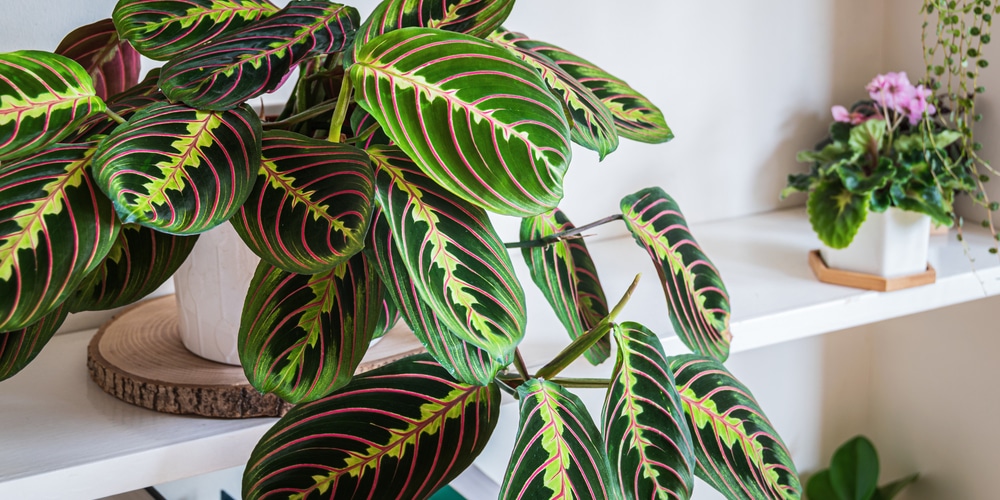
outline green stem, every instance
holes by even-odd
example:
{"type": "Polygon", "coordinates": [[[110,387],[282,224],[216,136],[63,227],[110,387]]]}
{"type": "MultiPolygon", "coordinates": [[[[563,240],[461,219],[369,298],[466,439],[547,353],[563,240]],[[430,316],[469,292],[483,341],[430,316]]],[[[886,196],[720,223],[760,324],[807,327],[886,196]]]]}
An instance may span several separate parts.
{"type": "Polygon", "coordinates": [[[311,119],[315,117],[323,114],[333,109],[337,106],[337,101],[331,100],[320,104],[303,112],[292,115],[284,119],[272,122],[265,122],[261,125],[265,128],[269,128],[280,127],[294,124],[311,119]]]}
{"type": "Polygon", "coordinates": [[[123,124],[127,121],[121,116],[110,109],[105,109],[105,113],[113,120],[119,124],[123,124]]]}
{"type": "Polygon", "coordinates": [[[350,99],[350,95],[353,88],[351,78],[347,75],[344,77],[337,100],[337,104],[332,118],[330,127],[328,141],[336,143],[340,141],[341,129],[345,120],[350,99]]]}
{"type": "Polygon", "coordinates": [[[528,370],[525,362],[519,349],[515,347],[515,353],[514,364],[520,376],[522,381],[526,381],[530,379],[530,374],[528,370]]]}
{"type": "Polygon", "coordinates": [[[568,388],[608,388],[611,384],[611,379],[587,378],[557,378],[559,377],[550,379],[551,382],[556,383],[568,388]]]}
{"type": "Polygon", "coordinates": [[[380,124],[376,123],[363,130],[358,136],[348,139],[342,142],[349,143],[354,143],[366,141],[378,128],[380,124]]]}
{"type": "Polygon", "coordinates": [[[505,248],[530,248],[546,246],[569,238],[576,237],[587,230],[618,220],[624,220],[623,214],[615,214],[585,225],[536,239],[517,242],[505,243],[505,248]]]}
{"type": "Polygon", "coordinates": [[[535,373],[535,378],[550,380],[571,364],[610,331],[615,320],[630,299],[639,282],[641,275],[636,275],[634,280],[610,313],[593,328],[576,339],[547,364],[535,373]]]}

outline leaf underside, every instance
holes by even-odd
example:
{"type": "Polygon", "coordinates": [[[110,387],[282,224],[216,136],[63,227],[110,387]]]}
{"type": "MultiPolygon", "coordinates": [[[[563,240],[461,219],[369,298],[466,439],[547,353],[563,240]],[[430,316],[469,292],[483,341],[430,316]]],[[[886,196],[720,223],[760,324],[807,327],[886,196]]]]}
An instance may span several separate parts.
{"type": "Polygon", "coordinates": [[[68,57],[81,64],[91,77],[98,96],[104,99],[127,90],[137,84],[141,67],[139,54],[127,41],[120,41],[115,27],[111,19],[105,19],[78,28],[67,35],[56,48],[55,53],[68,57]]]}

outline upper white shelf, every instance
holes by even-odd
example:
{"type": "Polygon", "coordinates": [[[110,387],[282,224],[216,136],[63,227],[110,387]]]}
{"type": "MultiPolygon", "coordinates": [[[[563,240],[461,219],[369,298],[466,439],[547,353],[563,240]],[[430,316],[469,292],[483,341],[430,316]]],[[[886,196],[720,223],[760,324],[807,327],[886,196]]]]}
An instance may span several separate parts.
{"type": "MultiPolygon", "coordinates": [[[[1000,258],[989,253],[991,235],[979,228],[965,228],[965,240],[969,251],[955,238],[955,228],[947,235],[932,236],[928,259],[937,271],[937,281],[932,285],[886,293],[868,291],[821,283],[814,276],[808,265],[808,252],[821,246],[808,222],[803,207],[735,219],[692,225],[692,232],[720,272],[729,292],[732,310],[731,329],[733,335],[732,352],[738,352],[884,320],[982,298],[1000,293],[1000,258]]],[[[619,319],[641,322],[659,334],[669,354],[688,351],[673,333],[666,311],[666,302],[650,259],[621,228],[612,226],[587,241],[610,302],[615,302],[637,273],[644,274],[639,287],[619,319]]],[[[522,348],[529,365],[537,366],[547,361],[554,349],[560,349],[569,342],[559,323],[542,296],[531,283],[525,282],[529,311],[528,335],[522,348]]],[[[518,255],[515,262],[520,276],[528,276],[518,255]]]]}
{"type": "MultiPolygon", "coordinates": [[[[123,403],[104,393],[90,381],[86,366],[86,346],[94,331],[57,336],[24,371],[0,386],[0,498],[94,498],[244,464],[255,443],[275,419],[221,420],[160,414],[123,403]]],[[[954,236],[932,237],[931,262],[938,271],[937,284],[883,294],[824,284],[815,280],[807,264],[807,252],[819,245],[801,209],[797,209],[693,226],[692,230],[721,272],[732,298],[733,351],[742,351],[954,304],[1000,293],[1000,260],[988,254],[990,236],[983,231],[967,231],[969,257],[954,236]]],[[[685,349],[671,333],[662,291],[648,257],[629,237],[621,236],[621,226],[608,228],[588,242],[609,297],[614,302],[638,271],[644,274],[643,282],[619,319],[640,321],[664,336],[668,352],[679,353],[685,349]]],[[[530,365],[538,366],[569,341],[515,253],[514,261],[524,279],[530,319],[528,335],[522,349],[530,365]]]]}

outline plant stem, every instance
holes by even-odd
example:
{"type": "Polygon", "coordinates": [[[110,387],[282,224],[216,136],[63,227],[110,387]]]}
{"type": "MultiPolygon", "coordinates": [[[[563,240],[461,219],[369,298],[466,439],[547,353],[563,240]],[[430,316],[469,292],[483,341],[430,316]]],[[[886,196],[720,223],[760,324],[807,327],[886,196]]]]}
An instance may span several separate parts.
{"type": "Polygon", "coordinates": [[[333,116],[331,120],[328,141],[336,143],[340,141],[341,128],[346,117],[348,105],[349,105],[351,92],[353,90],[352,81],[346,74],[341,86],[333,116]]]}
{"type": "Polygon", "coordinates": [[[303,112],[292,115],[284,119],[272,122],[266,122],[261,125],[265,128],[269,128],[278,127],[295,124],[315,117],[327,112],[335,108],[338,103],[334,99],[320,104],[303,112]]]}
{"type": "Polygon", "coordinates": [[[520,376],[522,381],[526,381],[530,379],[530,374],[528,370],[519,348],[515,348],[515,355],[514,364],[520,376]]]}
{"type": "Polygon", "coordinates": [[[342,141],[348,143],[354,143],[361,142],[367,140],[378,128],[380,124],[376,123],[363,130],[358,136],[342,141]]]}
{"type": "Polygon", "coordinates": [[[557,242],[563,240],[575,237],[588,230],[617,220],[624,220],[623,214],[615,214],[591,223],[565,231],[557,233],[533,240],[529,240],[517,242],[505,243],[505,248],[530,248],[546,246],[557,242]]]}
{"type": "Polygon", "coordinates": [[[637,274],[630,286],[609,314],[594,327],[573,341],[570,345],[565,348],[535,374],[535,378],[550,380],[571,364],[605,335],[610,331],[615,320],[630,299],[639,282],[641,274],[637,274]]]}
{"type": "Polygon", "coordinates": [[[508,385],[508,381],[504,379],[498,378],[495,381],[496,385],[504,392],[510,395],[516,399],[518,399],[517,393],[512,386],[508,385]]]}
{"type": "Polygon", "coordinates": [[[105,113],[113,120],[119,124],[123,124],[127,121],[121,116],[110,109],[105,109],[105,113]]]}
{"type": "Polygon", "coordinates": [[[612,382],[610,379],[588,378],[552,378],[550,381],[561,385],[568,388],[608,388],[612,382]]]}

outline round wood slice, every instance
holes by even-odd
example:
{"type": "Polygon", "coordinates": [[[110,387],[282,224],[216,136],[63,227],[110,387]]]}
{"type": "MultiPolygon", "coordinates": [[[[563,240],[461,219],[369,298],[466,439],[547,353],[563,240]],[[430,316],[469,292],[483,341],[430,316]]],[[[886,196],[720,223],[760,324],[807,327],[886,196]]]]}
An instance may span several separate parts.
{"type": "MultiPolygon", "coordinates": [[[[263,394],[254,389],[247,380],[241,367],[222,364],[201,358],[187,350],[180,339],[175,298],[171,295],[141,303],[116,316],[102,327],[91,341],[88,350],[88,366],[92,379],[106,392],[126,402],[160,412],[227,418],[273,417],[282,415],[293,406],[272,394],[263,394]]],[[[369,351],[357,372],[370,370],[406,356],[422,352],[422,345],[401,322],[369,351]]]]}

